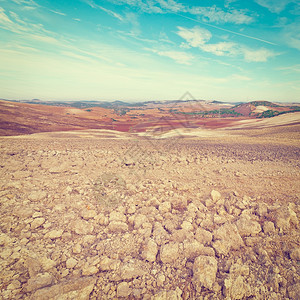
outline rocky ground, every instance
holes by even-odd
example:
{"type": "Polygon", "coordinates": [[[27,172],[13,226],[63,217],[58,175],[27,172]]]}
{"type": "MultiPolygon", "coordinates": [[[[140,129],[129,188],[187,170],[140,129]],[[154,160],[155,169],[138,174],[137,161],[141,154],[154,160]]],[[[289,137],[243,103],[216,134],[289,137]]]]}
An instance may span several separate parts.
{"type": "Polygon", "coordinates": [[[299,146],[255,143],[255,136],[245,144],[238,140],[227,142],[198,139],[136,140],[85,138],[58,138],[54,135],[42,138],[31,138],[25,137],[0,139],[0,216],[0,299],[9,299],[156,299],[300,299],[300,246],[299,223],[300,205],[299,146]]]}

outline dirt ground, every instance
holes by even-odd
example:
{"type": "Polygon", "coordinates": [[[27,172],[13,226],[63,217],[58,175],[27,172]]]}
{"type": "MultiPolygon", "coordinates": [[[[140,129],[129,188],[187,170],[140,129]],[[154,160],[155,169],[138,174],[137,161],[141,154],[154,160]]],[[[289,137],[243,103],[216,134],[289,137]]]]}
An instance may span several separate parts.
{"type": "Polygon", "coordinates": [[[260,129],[235,129],[219,131],[199,131],[190,135],[177,134],[169,138],[152,138],[126,133],[91,130],[72,132],[43,133],[26,136],[0,138],[0,270],[0,299],[291,299],[300,299],[300,240],[299,227],[300,201],[300,162],[299,125],[271,127],[260,129]]]}

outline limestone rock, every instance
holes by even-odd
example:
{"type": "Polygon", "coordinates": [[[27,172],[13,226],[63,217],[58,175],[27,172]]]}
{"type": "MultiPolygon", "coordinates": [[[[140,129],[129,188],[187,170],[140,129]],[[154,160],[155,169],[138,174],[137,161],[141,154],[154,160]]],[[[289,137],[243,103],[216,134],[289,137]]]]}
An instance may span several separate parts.
{"type": "Polygon", "coordinates": [[[227,297],[230,297],[230,299],[243,299],[247,296],[249,292],[249,288],[245,282],[244,281],[243,277],[240,275],[239,276],[227,279],[225,279],[224,284],[225,289],[225,293],[227,297]]]}
{"type": "Polygon", "coordinates": [[[217,269],[218,271],[218,265],[217,261],[214,257],[206,256],[200,256],[195,259],[195,261],[193,267],[193,282],[198,292],[201,292],[201,288],[204,287],[210,289],[212,289],[214,283],[216,279],[217,269]]]}
{"type": "Polygon", "coordinates": [[[236,225],[241,236],[252,236],[257,234],[261,231],[261,227],[259,223],[251,220],[250,216],[246,215],[243,215],[237,220],[236,225]]]}
{"type": "Polygon", "coordinates": [[[144,275],[145,273],[145,271],[142,265],[138,263],[140,262],[133,260],[122,264],[120,267],[120,276],[122,280],[127,280],[139,277],[144,275]]]}
{"type": "Polygon", "coordinates": [[[78,262],[77,260],[71,257],[72,258],[69,258],[66,262],[66,267],[69,269],[71,269],[75,267],[78,262]]]}
{"type": "Polygon", "coordinates": [[[119,221],[113,221],[109,223],[108,228],[110,232],[114,233],[118,233],[127,232],[128,230],[128,225],[126,223],[119,221]]]}
{"type": "Polygon", "coordinates": [[[274,223],[270,221],[265,221],[267,222],[264,222],[263,226],[263,230],[265,234],[270,234],[275,233],[275,228],[274,223]]]}
{"type": "Polygon", "coordinates": [[[56,239],[61,237],[62,235],[64,230],[60,229],[62,230],[52,230],[45,235],[45,238],[56,239]]]}
{"type": "Polygon", "coordinates": [[[296,249],[292,249],[290,253],[290,255],[291,259],[296,261],[300,261],[300,248],[294,248],[296,249]]]}
{"type": "Polygon", "coordinates": [[[129,286],[127,282],[121,282],[117,287],[117,297],[128,297],[131,293],[131,288],[130,290],[129,286]]]}
{"type": "Polygon", "coordinates": [[[179,248],[178,243],[174,242],[170,242],[170,243],[162,245],[160,249],[160,258],[163,263],[171,263],[175,261],[178,258],[179,254],[179,248]]]}
{"type": "Polygon", "coordinates": [[[81,235],[92,234],[94,229],[94,227],[91,221],[79,220],[75,220],[77,221],[73,221],[71,225],[73,231],[77,234],[81,235]]]}
{"type": "Polygon", "coordinates": [[[47,194],[45,191],[35,191],[31,192],[31,193],[28,198],[29,198],[29,200],[33,202],[37,202],[42,200],[46,198],[47,194]]]}
{"type": "Polygon", "coordinates": [[[217,190],[212,190],[211,193],[211,197],[214,202],[216,202],[221,199],[221,195],[220,192],[216,191],[217,190]]]}
{"type": "Polygon", "coordinates": [[[213,247],[218,255],[227,255],[231,249],[237,250],[244,245],[243,241],[237,229],[236,225],[228,223],[227,223],[222,226],[216,230],[215,230],[213,234],[214,238],[213,247]]]}
{"type": "Polygon", "coordinates": [[[142,255],[144,259],[150,262],[154,262],[156,259],[156,258],[158,251],[158,247],[156,243],[151,239],[150,239],[145,246],[144,250],[143,251],[142,255]]]}
{"type": "Polygon", "coordinates": [[[204,247],[203,244],[199,243],[197,240],[193,240],[191,241],[185,241],[184,244],[184,254],[185,258],[192,260],[201,255],[215,256],[215,253],[213,249],[209,247],[204,247]]]}
{"type": "Polygon", "coordinates": [[[212,236],[211,232],[208,231],[200,227],[198,227],[195,233],[195,239],[202,244],[206,245],[210,244],[212,240],[212,236]]]}
{"type": "Polygon", "coordinates": [[[26,285],[26,290],[27,292],[31,292],[36,290],[50,285],[54,283],[54,278],[52,274],[48,273],[41,273],[37,275],[36,276],[29,279],[26,285]]]}
{"type": "Polygon", "coordinates": [[[289,230],[290,226],[291,223],[296,224],[298,224],[298,219],[296,214],[294,211],[291,206],[283,206],[276,211],[275,224],[278,229],[279,227],[280,232],[285,232],[289,230]]]}
{"type": "Polygon", "coordinates": [[[82,218],[86,220],[93,219],[97,214],[97,212],[96,211],[91,209],[86,208],[82,210],[81,210],[80,214],[82,218]]]}
{"type": "Polygon", "coordinates": [[[45,223],[45,218],[35,218],[31,224],[31,229],[35,229],[39,227],[40,226],[45,223]]]}
{"type": "Polygon", "coordinates": [[[162,213],[163,214],[168,212],[171,211],[171,203],[167,201],[165,202],[164,202],[159,205],[159,209],[160,213],[162,213]]]}

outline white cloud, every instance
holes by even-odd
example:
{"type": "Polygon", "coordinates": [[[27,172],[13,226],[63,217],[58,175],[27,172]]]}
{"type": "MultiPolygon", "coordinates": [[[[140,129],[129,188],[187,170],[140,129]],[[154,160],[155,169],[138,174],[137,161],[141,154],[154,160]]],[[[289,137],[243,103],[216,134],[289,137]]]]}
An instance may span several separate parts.
{"type": "Polygon", "coordinates": [[[263,48],[256,50],[252,50],[244,48],[241,48],[241,50],[243,54],[246,61],[251,62],[266,62],[268,59],[269,58],[274,56],[278,54],[275,53],[267,49],[263,48]]]}
{"type": "Polygon", "coordinates": [[[196,26],[195,28],[189,29],[181,27],[177,27],[179,31],[176,33],[186,41],[186,44],[181,45],[182,48],[187,48],[189,47],[198,48],[205,52],[211,53],[218,56],[241,56],[248,62],[263,62],[267,61],[271,57],[277,55],[276,53],[267,49],[263,48],[256,50],[250,49],[242,45],[236,43],[230,42],[208,43],[213,35],[207,29],[201,28],[196,26]]]}
{"type": "Polygon", "coordinates": [[[160,56],[168,57],[172,59],[176,62],[180,64],[189,65],[191,65],[191,61],[194,59],[193,55],[190,54],[185,52],[179,51],[159,51],[154,49],[150,49],[146,48],[146,50],[150,51],[159,55],[160,56]]]}
{"type": "Polygon", "coordinates": [[[246,14],[248,12],[245,10],[240,10],[232,9],[228,11],[224,11],[214,5],[212,6],[208,7],[193,7],[188,9],[188,12],[194,15],[198,15],[203,17],[203,21],[213,22],[218,23],[225,23],[244,24],[248,24],[252,22],[253,22],[254,18],[253,17],[246,14]]]}
{"type": "Polygon", "coordinates": [[[52,12],[59,15],[66,16],[66,14],[58,11],[50,10],[52,12]]]}
{"type": "Polygon", "coordinates": [[[209,30],[195,26],[194,28],[190,29],[189,29],[182,27],[178,26],[180,27],[176,27],[180,30],[177,33],[179,36],[183,38],[187,42],[189,46],[194,47],[199,47],[203,45],[211,39],[212,35],[209,30]]]}
{"type": "Polygon", "coordinates": [[[299,30],[300,26],[300,22],[294,22],[283,27],[283,31],[281,33],[283,39],[288,46],[295,49],[300,50],[300,32],[299,30]]]}
{"type": "Polygon", "coordinates": [[[284,10],[288,4],[292,3],[296,3],[298,1],[292,0],[255,0],[256,3],[266,8],[273,13],[277,13],[278,14],[284,10]]]}

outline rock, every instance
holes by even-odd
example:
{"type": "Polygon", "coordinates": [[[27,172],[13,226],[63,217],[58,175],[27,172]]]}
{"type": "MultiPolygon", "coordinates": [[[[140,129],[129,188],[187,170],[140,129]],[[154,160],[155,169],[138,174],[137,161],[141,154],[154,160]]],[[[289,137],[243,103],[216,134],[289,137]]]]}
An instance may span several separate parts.
{"type": "Polygon", "coordinates": [[[273,222],[269,221],[265,221],[263,225],[263,230],[265,234],[270,234],[275,233],[275,227],[273,222]]]}
{"type": "Polygon", "coordinates": [[[162,286],[164,283],[166,279],[164,274],[159,274],[157,277],[157,281],[156,282],[157,286],[162,286]]]}
{"type": "Polygon", "coordinates": [[[193,267],[193,282],[198,292],[201,292],[202,287],[209,288],[207,289],[212,289],[213,285],[216,280],[216,276],[218,268],[218,264],[216,259],[214,257],[206,256],[200,256],[195,259],[195,261],[193,267]]]}
{"type": "Polygon", "coordinates": [[[291,300],[292,299],[299,299],[300,291],[300,283],[298,283],[293,285],[292,285],[288,287],[288,294],[291,300]]]}
{"type": "Polygon", "coordinates": [[[33,191],[33,193],[32,191],[28,197],[29,200],[33,202],[37,202],[42,200],[46,198],[47,194],[45,191],[33,191]]]}
{"type": "Polygon", "coordinates": [[[215,253],[213,249],[209,247],[204,247],[203,244],[199,243],[197,240],[193,240],[191,241],[185,241],[184,244],[184,254],[185,258],[192,260],[201,255],[215,256],[215,253]]]}
{"type": "Polygon", "coordinates": [[[97,274],[99,270],[98,269],[96,266],[87,264],[82,268],[82,275],[84,276],[88,276],[92,275],[97,274]]]}
{"type": "Polygon", "coordinates": [[[178,243],[174,242],[170,242],[170,243],[162,245],[160,249],[160,258],[163,263],[171,263],[173,262],[178,258],[179,254],[179,250],[178,243]]]}
{"type": "Polygon", "coordinates": [[[236,250],[237,250],[244,245],[243,241],[237,229],[236,225],[228,223],[227,223],[222,226],[216,230],[215,230],[213,234],[214,238],[213,247],[218,255],[227,255],[231,249],[236,250]]]}
{"type": "Polygon", "coordinates": [[[123,233],[128,231],[128,225],[126,223],[119,221],[113,221],[109,223],[108,228],[110,232],[115,233],[123,233]]]}
{"type": "Polygon", "coordinates": [[[7,286],[7,290],[15,290],[21,288],[21,284],[20,281],[16,280],[14,280],[7,286]]]}
{"type": "Polygon", "coordinates": [[[296,248],[292,250],[291,250],[290,254],[290,258],[293,260],[298,261],[300,261],[300,248],[296,248]]]}
{"type": "Polygon", "coordinates": [[[140,262],[133,260],[122,264],[120,267],[120,276],[122,280],[128,280],[142,276],[145,274],[144,266],[138,263],[140,262]]]}
{"type": "Polygon", "coordinates": [[[113,211],[110,213],[109,220],[110,222],[114,221],[118,221],[126,223],[127,219],[125,215],[122,213],[118,211],[113,211]]]}
{"type": "Polygon", "coordinates": [[[261,231],[261,227],[259,223],[251,220],[250,216],[246,215],[243,215],[237,220],[236,225],[241,236],[252,236],[257,234],[261,231]]]}
{"type": "Polygon", "coordinates": [[[247,297],[249,293],[249,288],[245,283],[243,277],[240,275],[235,278],[236,277],[230,277],[229,279],[225,279],[224,284],[225,290],[225,296],[231,299],[244,299],[244,297],[247,297]]]}
{"type": "Polygon", "coordinates": [[[151,296],[151,300],[180,300],[182,299],[181,294],[182,296],[182,292],[177,286],[176,290],[170,290],[168,291],[164,290],[157,293],[152,297],[151,296]]]}
{"type": "Polygon", "coordinates": [[[132,290],[129,287],[128,283],[126,282],[121,282],[117,287],[117,297],[128,297],[131,293],[132,290]]]}
{"type": "Polygon", "coordinates": [[[54,278],[52,274],[48,273],[44,273],[42,274],[40,273],[34,277],[30,278],[27,283],[25,288],[27,292],[31,292],[36,290],[50,285],[54,283],[54,278]]]}
{"type": "Polygon", "coordinates": [[[44,271],[48,271],[55,267],[58,263],[57,262],[46,257],[44,257],[39,260],[42,267],[44,271]]]}
{"type": "Polygon", "coordinates": [[[82,218],[86,220],[93,219],[95,216],[96,218],[97,213],[96,211],[91,209],[86,208],[82,210],[81,210],[80,214],[82,218]]]}
{"type": "Polygon", "coordinates": [[[45,238],[56,239],[61,237],[64,231],[65,230],[53,230],[49,232],[45,235],[45,238]]]}
{"type": "Polygon", "coordinates": [[[108,258],[107,256],[103,256],[100,260],[99,265],[101,271],[109,271],[116,270],[120,264],[120,261],[108,258]]]}
{"type": "Polygon", "coordinates": [[[89,294],[90,295],[94,288],[96,279],[92,277],[82,277],[82,278],[65,282],[48,287],[43,288],[38,290],[32,295],[32,299],[46,300],[50,299],[57,300],[68,300],[72,299],[85,300],[90,300],[89,294]]]}
{"type": "Polygon", "coordinates": [[[195,239],[202,244],[206,245],[210,244],[212,240],[212,236],[211,232],[208,231],[200,227],[198,227],[195,233],[195,239]]]}
{"type": "Polygon", "coordinates": [[[171,203],[167,201],[162,203],[159,205],[159,210],[161,214],[163,214],[171,211],[171,203]]]}
{"type": "Polygon", "coordinates": [[[148,222],[148,218],[145,215],[139,214],[135,216],[134,221],[134,228],[136,229],[140,229],[138,228],[142,227],[142,225],[148,222]]]}
{"type": "Polygon", "coordinates": [[[158,251],[158,247],[156,243],[151,239],[150,239],[145,246],[144,250],[143,251],[142,255],[144,259],[150,262],[154,262],[156,259],[156,258],[158,251]]]}
{"type": "Polygon", "coordinates": [[[73,269],[76,265],[78,262],[77,260],[71,257],[72,258],[69,258],[66,262],[66,267],[69,269],[73,269]]]}
{"type": "Polygon", "coordinates": [[[35,218],[31,224],[31,229],[35,229],[39,227],[40,226],[45,223],[45,218],[35,218]]]}
{"type": "Polygon", "coordinates": [[[257,209],[257,214],[261,217],[263,217],[267,215],[268,211],[268,206],[264,203],[259,203],[257,209]]]}
{"type": "Polygon", "coordinates": [[[293,210],[291,206],[290,205],[288,206],[284,206],[280,208],[276,211],[275,222],[276,227],[279,228],[280,232],[286,232],[289,230],[290,226],[291,223],[297,225],[298,223],[298,219],[296,214],[293,210]]]}
{"type": "Polygon", "coordinates": [[[77,243],[78,244],[75,244],[72,250],[74,254],[78,254],[81,253],[81,245],[77,243]]]}
{"type": "Polygon", "coordinates": [[[93,224],[89,221],[81,220],[76,220],[71,223],[71,227],[73,231],[77,234],[81,235],[92,234],[94,229],[94,228],[93,224]]]}
{"type": "Polygon", "coordinates": [[[212,190],[211,193],[211,197],[214,202],[216,202],[221,199],[221,195],[218,191],[214,190],[212,190]]]}
{"type": "Polygon", "coordinates": [[[191,222],[185,220],[185,221],[182,222],[181,227],[182,229],[188,232],[190,232],[188,231],[192,232],[194,228],[191,222]]]}

